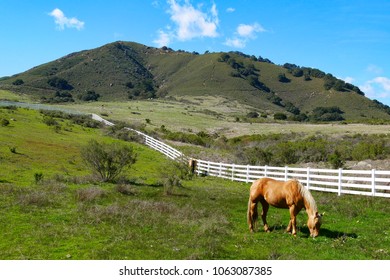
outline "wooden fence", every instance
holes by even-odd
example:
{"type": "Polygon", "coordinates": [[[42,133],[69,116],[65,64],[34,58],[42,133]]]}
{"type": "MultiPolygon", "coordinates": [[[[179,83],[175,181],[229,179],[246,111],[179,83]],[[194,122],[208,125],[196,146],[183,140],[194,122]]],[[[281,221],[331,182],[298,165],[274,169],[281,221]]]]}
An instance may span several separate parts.
{"type": "MultiPolygon", "coordinates": [[[[370,170],[323,169],[283,167],[259,166],[230,164],[213,162],[195,159],[196,163],[196,167],[195,172],[200,175],[209,176],[214,176],[235,181],[250,183],[259,178],[264,177],[268,177],[282,180],[286,180],[296,178],[311,190],[336,193],[339,195],[344,194],[363,195],[383,197],[390,197],[390,171],[370,170]]],[[[125,128],[135,132],[143,137],[146,145],[162,153],[173,160],[190,160],[184,154],[164,143],[136,130],[129,128],[125,128]]],[[[113,126],[114,124],[106,120],[95,114],[91,114],[93,119],[102,122],[106,125],[113,126]]]]}

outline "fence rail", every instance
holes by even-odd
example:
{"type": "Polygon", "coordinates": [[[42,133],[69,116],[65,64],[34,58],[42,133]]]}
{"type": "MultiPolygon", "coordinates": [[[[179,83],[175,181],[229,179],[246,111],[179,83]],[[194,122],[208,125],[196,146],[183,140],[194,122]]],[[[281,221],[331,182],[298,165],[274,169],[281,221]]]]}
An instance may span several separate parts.
{"type": "MultiPolygon", "coordinates": [[[[195,172],[200,175],[214,176],[235,181],[250,183],[261,177],[268,177],[276,179],[285,180],[295,178],[299,180],[311,190],[336,193],[339,195],[343,194],[364,195],[382,197],[390,197],[390,171],[373,170],[355,170],[333,169],[300,168],[290,167],[281,167],[261,166],[243,165],[220,163],[195,159],[196,163],[195,172]]],[[[142,136],[146,145],[162,153],[173,160],[190,160],[184,154],[164,143],[136,130],[130,128],[126,128],[142,136]]],[[[93,113],[92,119],[102,122],[106,125],[113,126],[114,124],[93,113]]]]}
{"type": "MultiPolygon", "coordinates": [[[[131,128],[124,128],[130,131],[132,131],[143,137],[144,141],[144,144],[162,153],[171,159],[176,160],[186,158],[181,152],[173,148],[161,141],[157,140],[152,137],[151,137],[146,134],[131,128]]],[[[92,119],[103,123],[108,126],[114,126],[115,124],[104,119],[98,115],[94,114],[92,114],[92,119]]]]}

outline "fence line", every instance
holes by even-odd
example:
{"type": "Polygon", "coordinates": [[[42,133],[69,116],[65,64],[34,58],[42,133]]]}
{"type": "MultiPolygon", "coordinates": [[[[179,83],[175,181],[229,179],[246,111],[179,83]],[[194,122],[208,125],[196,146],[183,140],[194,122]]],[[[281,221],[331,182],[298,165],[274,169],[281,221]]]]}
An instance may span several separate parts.
{"type": "MultiPolygon", "coordinates": [[[[355,170],[333,169],[299,168],[284,166],[286,167],[256,166],[219,163],[195,159],[196,163],[195,172],[200,175],[210,176],[214,176],[235,181],[250,183],[259,178],[266,177],[283,180],[295,178],[299,180],[309,189],[319,191],[337,193],[338,195],[345,194],[361,195],[383,197],[390,197],[390,171],[373,170],[355,170]]],[[[190,160],[184,154],[164,143],[136,130],[129,128],[125,129],[133,131],[142,136],[146,145],[162,153],[173,160],[190,160]]],[[[92,119],[102,122],[106,125],[113,126],[114,124],[93,113],[92,119]]]]}
{"type": "MultiPolygon", "coordinates": [[[[125,129],[136,133],[144,138],[144,144],[162,153],[171,159],[176,160],[182,159],[186,159],[185,155],[179,151],[173,148],[161,141],[157,140],[152,137],[151,137],[146,134],[131,128],[126,127],[125,129]]],[[[98,115],[94,114],[92,114],[92,119],[103,123],[108,126],[114,126],[115,124],[104,119],[98,115]]]]}

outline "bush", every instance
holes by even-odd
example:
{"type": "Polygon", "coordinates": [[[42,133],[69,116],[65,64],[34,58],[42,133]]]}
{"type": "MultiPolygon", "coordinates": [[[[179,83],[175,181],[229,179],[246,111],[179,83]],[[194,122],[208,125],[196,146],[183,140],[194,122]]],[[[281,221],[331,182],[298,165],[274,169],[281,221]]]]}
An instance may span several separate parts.
{"type": "Polygon", "coordinates": [[[287,118],[287,116],[283,113],[275,113],[274,115],[274,119],[277,120],[286,120],[287,118]]]}
{"type": "Polygon", "coordinates": [[[65,79],[57,77],[52,77],[54,78],[50,78],[47,83],[51,86],[56,88],[60,90],[72,90],[73,88],[65,79]]]}
{"type": "Polygon", "coordinates": [[[191,171],[191,167],[186,163],[188,162],[184,161],[172,161],[168,164],[163,167],[159,170],[161,180],[164,187],[164,191],[166,195],[172,195],[175,188],[182,187],[182,180],[188,180],[192,178],[193,174],[191,171]]]}
{"type": "Polygon", "coordinates": [[[331,164],[332,168],[336,169],[341,168],[344,166],[345,162],[342,157],[339,151],[336,150],[334,153],[329,156],[328,162],[331,164]]]}
{"type": "Polygon", "coordinates": [[[106,191],[98,187],[92,186],[91,187],[79,189],[76,192],[76,196],[77,200],[84,202],[86,202],[93,201],[106,195],[106,191]]]}
{"type": "Polygon", "coordinates": [[[291,80],[286,77],[284,73],[282,73],[278,75],[278,81],[284,83],[289,83],[291,80]]]}
{"type": "Polygon", "coordinates": [[[91,140],[88,144],[81,149],[81,154],[82,158],[87,166],[92,169],[92,171],[98,175],[103,182],[112,181],[124,170],[129,167],[136,162],[136,155],[131,147],[127,145],[121,145],[117,143],[109,144],[105,144],[99,143],[95,140],[91,140]]]}
{"type": "Polygon", "coordinates": [[[17,86],[20,85],[24,84],[24,81],[22,79],[19,79],[15,80],[12,84],[17,86]]]}
{"type": "Polygon", "coordinates": [[[96,92],[92,90],[92,91],[90,90],[85,93],[79,94],[78,97],[80,100],[85,101],[98,101],[98,100],[100,97],[100,95],[96,93],[96,92]]]}
{"type": "Polygon", "coordinates": [[[258,118],[259,116],[259,114],[257,112],[253,111],[249,112],[246,116],[249,118],[258,118]]]}
{"type": "Polygon", "coordinates": [[[0,123],[1,125],[1,126],[5,127],[9,125],[10,123],[8,119],[1,119],[0,123]]]}

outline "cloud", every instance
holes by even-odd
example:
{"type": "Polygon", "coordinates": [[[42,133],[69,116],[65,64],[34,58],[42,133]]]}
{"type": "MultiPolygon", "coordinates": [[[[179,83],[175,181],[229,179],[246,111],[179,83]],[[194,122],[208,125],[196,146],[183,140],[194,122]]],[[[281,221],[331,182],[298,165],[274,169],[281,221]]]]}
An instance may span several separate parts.
{"type": "Polygon", "coordinates": [[[362,85],[359,88],[364,92],[366,96],[373,99],[374,98],[386,98],[390,97],[390,79],[386,77],[377,77],[373,79],[366,82],[362,85]]]}
{"type": "Polygon", "coordinates": [[[201,10],[202,6],[194,7],[189,0],[185,0],[182,4],[175,0],[168,0],[169,8],[167,12],[171,15],[170,19],[174,24],[174,28],[172,32],[167,32],[163,30],[158,30],[158,38],[154,42],[159,45],[164,41],[170,43],[176,39],[180,41],[188,41],[197,38],[209,37],[213,38],[219,35],[217,30],[219,23],[218,13],[216,5],[214,3],[209,10],[205,12],[201,10]]]}
{"type": "Polygon", "coordinates": [[[234,47],[237,48],[244,48],[246,45],[246,41],[242,39],[238,38],[227,38],[224,44],[228,46],[234,47]]]}
{"type": "Polygon", "coordinates": [[[66,26],[66,28],[75,28],[78,30],[80,30],[84,28],[84,25],[85,23],[81,21],[76,18],[69,18],[65,16],[65,15],[60,9],[56,8],[50,13],[48,14],[53,17],[54,17],[56,25],[59,30],[64,30],[66,26]]]}
{"type": "Polygon", "coordinates": [[[244,24],[240,24],[237,28],[237,34],[242,37],[251,38],[255,38],[255,33],[263,32],[267,31],[260,25],[261,24],[255,23],[251,25],[244,24]]]}
{"type": "Polygon", "coordinates": [[[226,12],[231,13],[233,13],[235,10],[235,8],[230,7],[226,9],[226,12]]]}
{"type": "Polygon", "coordinates": [[[356,80],[352,77],[347,77],[343,78],[340,78],[343,80],[347,83],[353,84],[352,83],[356,80]]]}
{"type": "Polygon", "coordinates": [[[236,29],[235,35],[231,38],[227,38],[224,44],[228,46],[239,48],[245,48],[247,42],[256,38],[256,34],[259,33],[266,32],[266,29],[261,26],[261,25],[257,23],[252,23],[254,24],[240,24],[236,29]]]}
{"type": "Polygon", "coordinates": [[[170,44],[172,36],[168,33],[162,30],[159,30],[158,32],[159,34],[158,38],[153,41],[158,47],[168,46],[170,44]]]}
{"type": "Polygon", "coordinates": [[[371,73],[377,74],[377,75],[382,73],[384,71],[381,68],[373,64],[371,64],[367,67],[367,71],[371,73]]]}

